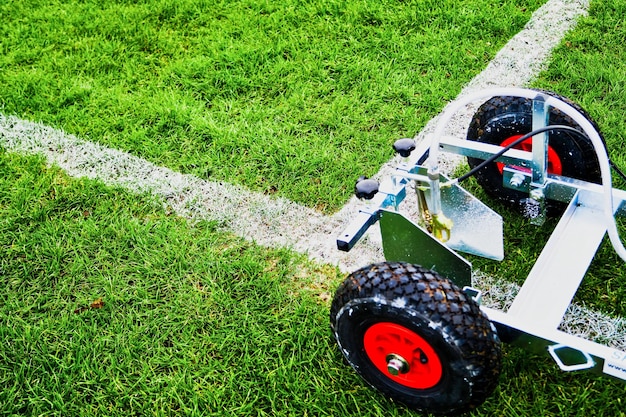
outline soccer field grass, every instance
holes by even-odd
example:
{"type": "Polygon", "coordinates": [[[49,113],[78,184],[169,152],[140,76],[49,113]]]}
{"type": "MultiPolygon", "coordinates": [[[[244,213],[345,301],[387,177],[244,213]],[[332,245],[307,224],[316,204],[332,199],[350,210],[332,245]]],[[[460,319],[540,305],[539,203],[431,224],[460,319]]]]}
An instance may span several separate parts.
{"type": "MultiPolygon", "coordinates": [[[[389,144],[398,137],[414,135],[488,65],[502,46],[527,23],[540,1],[484,2],[282,2],[250,1],[218,2],[153,0],[144,2],[11,2],[1,5],[0,110],[4,115],[32,120],[199,179],[235,184],[246,192],[295,201],[322,219],[347,203],[356,176],[375,173],[391,156],[389,144]]],[[[184,218],[158,196],[134,192],[93,179],[75,179],[36,156],[1,149],[0,154],[0,273],[3,285],[0,291],[0,380],[6,388],[0,394],[0,412],[4,415],[412,415],[409,411],[372,391],[344,364],[328,330],[328,298],[342,277],[338,270],[285,248],[263,248],[224,231],[220,221],[184,218]]],[[[592,2],[589,13],[557,48],[548,66],[532,85],[558,92],[582,104],[601,126],[614,162],[626,166],[621,144],[624,134],[624,2],[592,2]]],[[[562,373],[548,360],[509,347],[499,389],[474,415],[623,415],[624,382],[562,373]]],[[[605,246],[576,301],[612,316],[626,316],[621,261],[605,246]]],[[[485,263],[480,270],[514,282],[522,277],[545,234],[513,218],[507,235],[515,237],[504,264],[485,263]],[[530,236],[520,245],[516,227],[530,236]]]]}

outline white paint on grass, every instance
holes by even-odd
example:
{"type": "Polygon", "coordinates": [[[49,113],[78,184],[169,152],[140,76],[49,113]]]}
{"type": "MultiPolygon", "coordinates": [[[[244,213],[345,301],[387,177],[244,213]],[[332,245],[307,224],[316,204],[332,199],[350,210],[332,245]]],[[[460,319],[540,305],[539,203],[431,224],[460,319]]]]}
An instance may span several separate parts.
{"type": "Polygon", "coordinates": [[[0,146],[15,152],[44,155],[49,164],[59,166],[71,176],[98,179],[108,185],[122,187],[136,193],[149,193],[161,198],[172,211],[185,218],[217,221],[223,228],[264,246],[284,246],[311,256],[319,261],[341,265],[345,269],[359,267],[350,258],[349,254],[343,255],[337,251],[332,238],[340,233],[346,220],[339,216],[328,217],[314,210],[285,199],[273,198],[227,183],[207,181],[160,167],[127,153],[83,140],[57,129],[11,116],[0,115],[0,146]]]}
{"type": "MultiPolygon", "coordinates": [[[[261,245],[273,247],[287,247],[306,254],[317,261],[338,265],[344,272],[383,259],[378,238],[364,238],[349,254],[337,251],[335,240],[347,223],[358,211],[361,203],[353,198],[334,216],[326,216],[285,199],[273,198],[226,183],[207,181],[160,167],[124,152],[86,141],[44,125],[0,114],[0,146],[12,152],[43,155],[50,164],[58,165],[71,176],[99,179],[108,185],[122,187],[137,193],[150,193],[162,199],[169,208],[182,217],[217,221],[223,228],[261,245]]],[[[563,36],[587,10],[588,0],[551,0],[535,12],[526,27],[505,45],[486,69],[470,82],[462,92],[461,96],[478,89],[493,87],[520,87],[528,84],[543,66],[553,47],[559,43],[563,36]]],[[[572,306],[562,327],[573,334],[591,335],[625,350],[623,335],[626,331],[626,325],[623,319],[614,319],[578,306],[572,306]]],[[[518,287],[476,273],[479,288],[488,288],[484,301],[496,308],[506,308],[517,292],[518,287]]],[[[468,108],[451,121],[446,134],[462,137],[475,108],[468,108]]],[[[438,118],[433,118],[416,138],[421,140],[434,129],[438,118]]],[[[377,177],[382,177],[390,173],[397,161],[393,160],[381,167],[377,177]]],[[[452,170],[458,161],[451,159],[442,162],[452,170]]]]}

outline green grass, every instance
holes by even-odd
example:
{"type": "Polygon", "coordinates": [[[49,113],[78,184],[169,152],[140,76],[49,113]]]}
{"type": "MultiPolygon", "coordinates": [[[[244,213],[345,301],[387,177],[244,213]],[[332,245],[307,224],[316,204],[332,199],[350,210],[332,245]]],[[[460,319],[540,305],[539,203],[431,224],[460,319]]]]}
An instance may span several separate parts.
{"type": "Polygon", "coordinates": [[[0,415],[135,415],[184,413],[253,414],[257,408],[262,415],[278,414],[290,402],[289,414],[317,414],[316,401],[306,400],[311,396],[340,396],[348,408],[351,389],[337,395],[332,385],[349,377],[332,345],[327,328],[327,307],[320,295],[328,291],[326,278],[336,276],[334,269],[313,267],[300,257],[285,250],[263,250],[218,231],[209,223],[188,224],[182,219],[170,216],[154,201],[107,188],[95,182],[71,180],[55,169],[46,169],[40,160],[1,153],[0,158],[0,246],[3,251],[0,297],[0,379],[3,389],[0,395],[0,415]],[[99,309],[82,309],[101,297],[105,305],[99,309]]]}
{"type": "MultiPolygon", "coordinates": [[[[374,173],[390,155],[388,143],[401,136],[411,136],[482,68],[505,41],[519,30],[540,2],[349,2],[243,1],[63,2],[11,1],[0,4],[0,111],[58,126],[83,138],[116,147],[177,170],[284,196],[328,212],[341,207],[350,192],[355,176],[374,173]]],[[[328,298],[341,279],[335,268],[317,265],[287,250],[261,248],[218,230],[213,223],[194,223],[172,216],[157,200],[101,185],[98,181],[72,179],[38,159],[0,151],[0,395],[0,415],[375,415],[406,416],[415,414],[370,390],[342,360],[328,329],[328,298]],[[88,308],[98,298],[104,302],[103,308],[88,308]]],[[[626,56],[623,29],[626,0],[592,3],[591,13],[565,41],[534,85],[554,90],[583,105],[601,126],[614,161],[626,168],[626,154],[620,151],[624,132],[626,56]]],[[[506,346],[502,379],[495,393],[472,416],[624,416],[624,382],[559,371],[549,359],[506,346]]],[[[576,300],[610,314],[626,315],[623,265],[605,244],[576,300]]],[[[480,268],[521,283],[548,232],[507,214],[507,257],[503,263],[483,263],[480,268]]]]}
{"type": "Polygon", "coordinates": [[[389,143],[397,138],[413,135],[486,65],[504,43],[521,29],[541,0],[511,0],[496,4],[489,0],[460,1],[316,1],[280,0],[201,1],[197,0],[127,2],[126,1],[12,1],[0,6],[0,85],[0,110],[62,128],[83,138],[127,151],[173,169],[212,179],[239,183],[256,191],[277,194],[329,213],[341,207],[352,192],[353,181],[361,174],[372,175],[391,155],[389,143]]]}

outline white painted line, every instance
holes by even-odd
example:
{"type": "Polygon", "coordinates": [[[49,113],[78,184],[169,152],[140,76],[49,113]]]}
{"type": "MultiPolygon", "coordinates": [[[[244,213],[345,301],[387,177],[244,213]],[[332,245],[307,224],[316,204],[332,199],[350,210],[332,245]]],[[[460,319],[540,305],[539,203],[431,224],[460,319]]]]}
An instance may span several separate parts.
{"type": "MultiPolygon", "coordinates": [[[[344,270],[352,270],[359,266],[383,259],[377,239],[372,243],[366,238],[348,254],[335,250],[335,239],[349,219],[358,212],[360,203],[354,197],[336,214],[329,217],[284,199],[274,199],[230,184],[205,181],[189,175],[184,175],[150,163],[126,153],[88,142],[43,125],[3,115],[0,119],[0,144],[10,150],[44,155],[50,164],[56,164],[73,176],[97,178],[108,184],[124,187],[134,191],[147,192],[163,197],[176,213],[187,218],[216,220],[234,233],[266,246],[285,246],[307,254],[316,260],[338,265],[344,270]]],[[[550,0],[535,12],[524,29],[508,42],[483,72],[470,82],[461,95],[477,89],[495,86],[521,86],[530,81],[541,67],[546,58],[580,16],[586,13],[589,1],[573,0],[550,0]]],[[[462,136],[472,112],[469,108],[468,113],[453,121],[449,133],[462,136]]],[[[417,136],[422,138],[434,129],[436,117],[417,136]]],[[[379,177],[392,169],[393,159],[380,170],[379,177]]]]}
{"type": "MultiPolygon", "coordinates": [[[[561,41],[566,33],[574,27],[580,17],[586,15],[589,7],[589,0],[550,0],[533,13],[532,17],[522,30],[509,41],[496,55],[486,68],[467,84],[457,98],[463,97],[475,91],[499,87],[523,87],[529,84],[544,67],[552,51],[561,41]]],[[[468,106],[464,112],[459,112],[447,127],[445,134],[460,138],[464,138],[472,116],[481,103],[474,106],[468,106]]],[[[425,140],[428,135],[433,133],[439,119],[439,115],[429,121],[422,131],[416,135],[416,140],[425,140]]],[[[441,171],[445,173],[452,171],[461,159],[453,156],[451,159],[442,161],[441,171]]],[[[376,178],[387,176],[395,167],[395,161],[391,160],[381,168],[376,178]]]]}
{"type": "Polygon", "coordinates": [[[43,155],[49,163],[59,166],[71,176],[96,178],[111,186],[119,186],[135,192],[150,193],[161,198],[177,214],[185,218],[211,220],[216,221],[231,232],[265,246],[284,246],[300,252],[307,253],[315,259],[332,264],[341,264],[345,269],[355,267],[345,254],[345,261],[337,251],[331,237],[339,234],[344,224],[339,217],[330,217],[285,199],[273,198],[231,184],[206,181],[193,176],[179,173],[156,165],[127,153],[82,140],[60,130],[14,117],[0,115],[0,145],[8,150],[22,153],[43,155]]]}
{"type": "MultiPolygon", "coordinates": [[[[334,216],[326,216],[285,199],[273,198],[230,184],[207,181],[160,167],[124,152],[86,141],[44,125],[0,114],[0,146],[12,152],[43,155],[49,163],[59,166],[71,176],[94,178],[112,186],[119,186],[138,193],[150,193],[162,199],[176,214],[189,219],[215,220],[225,229],[261,245],[273,247],[288,247],[321,262],[338,265],[343,271],[350,271],[364,265],[384,259],[379,244],[366,238],[347,254],[336,250],[335,240],[350,219],[358,212],[360,203],[354,197],[334,216]]],[[[541,68],[552,49],[588,8],[588,1],[566,0],[551,0],[535,12],[526,27],[505,45],[488,67],[469,83],[460,95],[479,89],[497,86],[522,86],[527,84],[541,68]]],[[[600,337],[621,350],[625,349],[626,322],[622,319],[615,319],[587,309],[572,305],[565,324],[570,333],[600,337]]],[[[517,286],[477,274],[476,279],[484,283],[489,290],[485,297],[486,303],[502,308],[508,305],[518,290],[517,286]]],[[[447,133],[462,137],[474,110],[468,108],[467,113],[454,120],[447,133]]],[[[422,138],[433,130],[438,118],[434,118],[417,137],[422,138]]],[[[383,176],[393,168],[393,160],[383,166],[378,175],[383,176]]]]}

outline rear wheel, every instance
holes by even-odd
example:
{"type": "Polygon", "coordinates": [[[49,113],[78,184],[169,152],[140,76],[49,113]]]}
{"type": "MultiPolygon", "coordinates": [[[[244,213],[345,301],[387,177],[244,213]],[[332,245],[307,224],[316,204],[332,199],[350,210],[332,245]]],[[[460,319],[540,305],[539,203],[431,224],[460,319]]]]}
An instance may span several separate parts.
{"type": "MultiPolygon", "coordinates": [[[[496,96],[484,103],[473,116],[467,135],[468,140],[502,146],[506,146],[532,130],[532,100],[520,97],[496,96]]],[[[601,179],[599,164],[591,140],[565,131],[548,132],[548,173],[598,183],[601,179]]],[[[503,163],[493,163],[478,171],[475,177],[481,186],[489,195],[521,209],[528,195],[519,191],[505,188],[503,184],[503,163]]],[[[551,108],[549,115],[549,124],[570,126],[582,132],[582,128],[572,119],[557,109],[551,108]]],[[[551,93],[543,92],[559,98],[572,106],[582,114],[600,131],[587,114],[579,106],[564,98],[551,93]]],[[[532,150],[532,138],[520,143],[516,148],[528,151],[532,150]]],[[[482,159],[468,158],[468,163],[472,169],[481,163],[482,159]]],[[[560,203],[551,202],[549,212],[559,212],[560,203]]]]}
{"type": "Polygon", "coordinates": [[[484,401],[497,385],[501,359],[500,343],[492,326],[477,304],[450,281],[435,272],[412,264],[383,262],[363,268],[351,274],[337,290],[331,308],[331,327],[343,355],[355,370],[371,385],[386,395],[416,410],[441,414],[460,413],[476,407],[484,401]]]}

